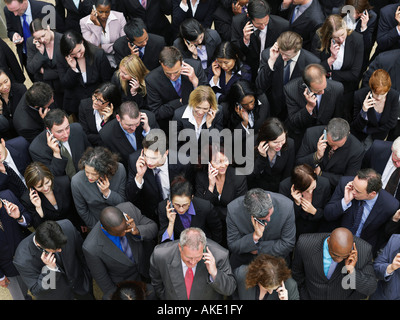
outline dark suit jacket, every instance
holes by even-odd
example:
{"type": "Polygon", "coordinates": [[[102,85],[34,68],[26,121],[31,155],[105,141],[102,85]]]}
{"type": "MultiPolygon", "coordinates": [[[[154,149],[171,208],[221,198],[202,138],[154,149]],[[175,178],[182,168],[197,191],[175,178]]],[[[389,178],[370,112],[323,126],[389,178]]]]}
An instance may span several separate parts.
{"type": "Polygon", "coordinates": [[[146,26],[149,33],[157,34],[164,37],[168,45],[172,44],[173,39],[171,25],[166,15],[172,15],[172,6],[170,0],[147,0],[147,4],[146,9],[143,8],[138,0],[120,0],[121,5],[123,6],[122,10],[117,10],[123,12],[126,17],[127,21],[133,18],[141,18],[144,22],[146,26]]]}
{"type": "Polygon", "coordinates": [[[378,122],[374,108],[368,109],[367,114],[368,121],[364,119],[361,114],[362,106],[365,98],[370,90],[367,86],[358,90],[354,94],[354,119],[351,125],[351,131],[361,142],[370,134],[373,140],[377,139],[382,140],[386,139],[391,129],[395,128],[397,121],[397,116],[399,113],[399,93],[394,89],[390,89],[386,97],[384,109],[378,122]],[[366,133],[362,130],[367,127],[366,133]]]}
{"type": "Polygon", "coordinates": [[[0,39],[0,68],[4,70],[10,78],[12,82],[15,82],[23,84],[25,81],[25,76],[22,70],[19,62],[16,57],[14,53],[8,45],[4,40],[0,39]]]}
{"type": "MultiPolygon", "coordinates": [[[[14,259],[14,264],[32,294],[39,300],[71,300],[74,298],[73,294],[85,295],[92,292],[92,279],[82,251],[82,245],[83,241],[80,235],[70,221],[65,219],[57,222],[68,240],[59,255],[63,264],[61,272],[55,272],[55,288],[49,285],[43,286],[48,282],[49,273],[48,269],[43,267],[45,266],[41,259],[42,251],[34,244],[33,240],[34,234],[32,234],[21,242],[17,249],[14,259]]],[[[60,263],[60,259],[56,258],[56,262],[60,263]]]]}
{"type": "Polygon", "coordinates": [[[301,300],[356,300],[365,299],[375,291],[376,287],[376,280],[373,268],[371,246],[365,241],[357,237],[353,237],[358,253],[358,259],[356,264],[354,273],[356,286],[355,289],[350,288],[346,289],[342,286],[345,280],[346,272],[342,271],[344,267],[344,260],[337,265],[329,281],[324,273],[323,264],[323,243],[330,233],[320,233],[316,234],[305,234],[301,235],[296,245],[292,267],[292,276],[297,282],[301,300]]]}
{"type": "Polygon", "coordinates": [[[370,148],[366,152],[363,158],[362,165],[363,168],[371,168],[380,174],[382,174],[388,161],[392,154],[391,148],[393,143],[392,141],[386,141],[375,139],[370,148]]]}
{"type": "MultiPolygon", "coordinates": [[[[276,116],[281,114],[286,115],[287,113],[285,106],[286,105],[283,87],[283,78],[284,62],[280,54],[274,65],[274,70],[271,70],[268,63],[270,52],[270,48],[263,51],[259,71],[256,78],[256,87],[266,93],[272,108],[272,114],[276,116]]],[[[302,76],[304,68],[308,65],[314,63],[320,63],[320,59],[310,52],[304,49],[301,49],[300,54],[291,75],[289,80],[292,80],[302,76]]]]}
{"type": "MultiPolygon", "coordinates": [[[[61,176],[66,174],[65,170],[67,163],[67,158],[63,157],[60,159],[53,157],[53,153],[51,149],[47,144],[47,139],[46,132],[45,130],[37,136],[32,142],[29,147],[29,151],[33,161],[38,161],[44,164],[49,167],[49,168],[55,176],[61,176]]],[[[70,135],[68,141],[71,149],[73,162],[75,166],[76,171],[79,171],[78,167],[78,163],[83,153],[90,145],[86,135],[83,130],[81,125],[78,123],[72,123],[70,126],[70,135]]]]}
{"type": "MultiPolygon", "coordinates": [[[[357,138],[356,138],[350,133],[345,143],[342,147],[337,149],[330,160],[328,159],[329,148],[326,149],[321,162],[319,165],[322,171],[322,176],[327,177],[331,184],[332,188],[335,188],[342,176],[355,176],[361,165],[364,154],[364,148],[357,138]]],[[[324,126],[316,126],[307,129],[305,133],[299,150],[296,156],[296,165],[306,163],[315,168],[315,164],[313,159],[314,154],[317,150],[317,145],[319,138],[323,135],[324,126]]]]}
{"type": "MultiPolygon", "coordinates": [[[[393,215],[399,207],[399,201],[386,191],[386,190],[381,189],[377,195],[377,200],[363,226],[360,237],[366,241],[372,246],[372,250],[374,255],[383,243],[383,228],[386,223],[393,215]]],[[[345,212],[342,208],[341,201],[344,195],[344,191],[346,184],[354,179],[354,176],[343,176],[340,180],[329,202],[325,207],[324,216],[327,221],[336,221],[341,226],[349,229],[353,226],[353,222],[359,205],[359,201],[355,199],[351,200],[352,204],[345,212]]]]}
{"type": "MultiPolygon", "coordinates": [[[[24,227],[18,224],[18,222],[7,213],[3,204],[0,210],[0,219],[4,229],[4,231],[0,231],[0,278],[5,276],[10,277],[18,276],[18,272],[13,263],[13,258],[16,250],[19,244],[30,232],[24,227]]],[[[8,201],[17,205],[27,224],[29,226],[31,221],[31,217],[27,211],[12,192],[9,190],[0,191],[0,197],[8,201]]]]}
{"type": "Polygon", "coordinates": [[[58,13],[62,18],[65,24],[65,30],[69,30],[72,29],[80,33],[81,31],[79,23],[80,19],[90,14],[92,10],[92,6],[94,5],[94,0],[84,0],[79,1],[78,9],[75,5],[73,0],[55,0],[55,6],[58,13]]]}
{"type": "Polygon", "coordinates": [[[390,4],[384,7],[380,10],[378,24],[376,41],[378,45],[376,50],[380,53],[384,51],[387,51],[400,48],[400,39],[398,34],[397,27],[398,23],[395,18],[395,13],[399,4],[395,3],[394,4],[390,4]]]}
{"type": "MultiPolygon", "coordinates": [[[[195,89],[186,75],[181,75],[181,83],[182,97],[180,97],[175,90],[170,80],[165,75],[161,66],[160,66],[150,72],[145,79],[147,92],[148,106],[149,110],[153,112],[161,129],[168,131],[168,120],[171,120],[176,109],[188,103],[189,95],[195,89]],[[179,101],[182,98],[182,102],[179,101]]],[[[199,81],[198,85],[207,85],[207,79],[204,71],[199,61],[192,59],[183,60],[192,66],[199,81]]]]}
{"type": "MultiPolygon", "coordinates": [[[[70,113],[79,113],[79,104],[81,100],[90,97],[97,87],[104,82],[109,82],[113,74],[109,61],[104,50],[89,43],[89,46],[94,53],[93,61],[91,64],[87,54],[85,55],[87,83],[84,83],[80,72],[78,73],[74,72],[69,66],[64,57],[60,57],[57,61],[58,74],[60,75],[60,81],[65,90],[64,99],[64,110],[70,113]]],[[[86,50],[90,50],[87,47],[86,50]]]]}
{"type": "Polygon", "coordinates": [[[232,0],[219,0],[216,8],[213,14],[214,24],[215,29],[220,35],[222,41],[231,41],[231,29],[232,19],[234,15],[232,11],[232,0]]]}
{"type": "MultiPolygon", "coordinates": [[[[253,79],[255,79],[259,67],[260,59],[260,52],[261,44],[259,38],[258,39],[254,33],[250,36],[250,43],[248,47],[244,44],[243,39],[243,29],[246,24],[251,19],[244,13],[232,17],[232,35],[231,42],[238,46],[243,53],[246,57],[245,61],[251,68],[253,79]]],[[[275,15],[270,15],[269,18],[268,28],[264,48],[271,47],[282,32],[289,30],[289,24],[287,20],[275,15]]]]}
{"type": "MultiPolygon", "coordinates": [[[[113,153],[118,153],[120,157],[120,161],[124,166],[127,171],[128,167],[129,158],[130,154],[134,153],[135,151],[129,141],[122,129],[119,123],[116,119],[112,119],[106,126],[104,126],[100,132],[100,137],[106,147],[110,149],[113,153]]],[[[137,146],[137,150],[142,149],[143,131],[142,125],[136,129],[135,134],[137,146]]],[[[149,121],[149,125],[151,129],[159,128],[154,115],[152,112],[145,110],[140,111],[147,114],[149,121]]]]}
{"type": "MultiPolygon", "coordinates": [[[[148,41],[145,47],[145,52],[143,56],[142,60],[147,69],[151,71],[160,65],[159,60],[159,54],[166,44],[165,43],[165,39],[161,36],[156,34],[148,33],[148,41]]],[[[128,46],[128,40],[126,36],[123,36],[116,40],[113,46],[115,53],[114,55],[117,66],[123,58],[131,54],[131,52],[128,46]]]]}
{"type": "MultiPolygon", "coordinates": [[[[17,137],[6,141],[6,147],[10,153],[17,168],[19,172],[23,175],[27,166],[32,162],[31,157],[28,150],[29,146],[29,142],[25,138],[21,137],[17,137]]],[[[10,189],[14,194],[18,198],[20,198],[22,194],[20,194],[14,180],[10,179],[8,175],[0,173],[0,190],[10,189]]]]}
{"type": "Polygon", "coordinates": [[[17,82],[12,82],[9,97],[9,103],[7,104],[4,99],[5,98],[0,97],[1,102],[2,100],[3,106],[3,114],[12,124],[12,119],[15,111],[18,105],[21,100],[25,95],[27,89],[25,85],[17,82]]]}
{"type": "Polygon", "coordinates": [[[310,50],[311,48],[311,42],[316,30],[322,25],[325,19],[321,6],[317,0],[313,0],[311,5],[293,22],[291,22],[292,18],[296,5],[291,4],[287,10],[280,11],[279,15],[285,18],[289,21],[289,30],[297,33],[301,35],[303,39],[303,48],[310,50]]]}
{"type": "Polygon", "coordinates": [[[369,63],[370,53],[375,41],[375,34],[376,28],[378,21],[378,17],[376,12],[372,10],[368,10],[369,18],[367,25],[367,29],[362,32],[361,31],[361,19],[358,20],[356,26],[355,31],[359,33],[363,36],[364,49],[363,70],[364,71],[369,63]]]}
{"type": "Polygon", "coordinates": [[[100,220],[91,231],[84,242],[82,248],[89,267],[94,279],[102,291],[103,295],[103,299],[109,299],[112,294],[116,289],[119,282],[126,280],[140,281],[142,276],[149,278],[149,260],[150,254],[145,252],[144,243],[155,238],[157,234],[157,226],[155,222],[142,215],[139,209],[127,201],[115,206],[132,218],[140,232],[140,237],[134,236],[130,233],[126,233],[127,239],[132,251],[135,263],[130,260],[106,235],[101,228],[100,220]]]}

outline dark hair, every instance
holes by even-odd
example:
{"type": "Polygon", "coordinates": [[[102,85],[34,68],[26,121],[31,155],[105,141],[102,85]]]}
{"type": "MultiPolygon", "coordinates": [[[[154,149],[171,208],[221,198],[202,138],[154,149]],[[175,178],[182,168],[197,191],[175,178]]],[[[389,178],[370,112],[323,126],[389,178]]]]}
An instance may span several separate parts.
{"type": "Polygon", "coordinates": [[[125,218],[124,217],[122,212],[119,208],[111,206],[110,206],[103,208],[100,214],[99,220],[106,231],[110,231],[111,228],[117,227],[121,225],[125,218]]]}
{"type": "Polygon", "coordinates": [[[83,44],[85,48],[85,54],[84,54],[88,59],[89,64],[93,64],[92,63],[94,59],[94,53],[96,49],[97,51],[97,47],[87,41],[83,38],[82,34],[74,30],[67,30],[63,35],[60,41],[60,50],[61,54],[65,57],[69,55],[75,48],[78,44],[83,44]]]}
{"type": "Polygon", "coordinates": [[[249,16],[252,20],[255,18],[260,19],[266,17],[264,16],[270,15],[271,10],[269,5],[266,1],[262,0],[250,0],[247,7],[249,16]]]}
{"type": "MultiPolygon", "coordinates": [[[[179,35],[182,40],[186,39],[187,40],[191,41],[195,41],[200,34],[205,33],[205,29],[204,28],[201,24],[200,22],[193,18],[190,18],[185,20],[180,24],[179,29],[179,35]]],[[[204,44],[204,39],[203,42],[204,44]]]]}
{"type": "MultiPolygon", "coordinates": [[[[353,6],[358,13],[363,13],[365,9],[366,10],[370,10],[373,9],[373,6],[371,6],[368,0],[346,0],[344,4],[344,6],[349,6],[347,5],[353,6]]],[[[342,16],[344,16],[348,13],[342,13],[342,10],[340,10],[342,16]]]]}
{"type": "Polygon", "coordinates": [[[165,65],[166,67],[171,68],[179,61],[181,61],[182,63],[183,58],[181,53],[176,47],[170,46],[165,46],[161,51],[159,56],[159,60],[161,64],[165,65]]]}
{"type": "Polygon", "coordinates": [[[97,173],[102,177],[106,176],[109,178],[114,175],[117,171],[119,166],[118,163],[118,158],[119,158],[117,154],[113,153],[108,149],[102,146],[98,146],[96,147],[88,147],[83,154],[78,164],[80,170],[84,170],[86,164],[87,165],[94,168],[97,173]]]}
{"type": "Polygon", "coordinates": [[[42,249],[49,249],[56,250],[62,248],[67,242],[67,238],[63,232],[60,225],[56,222],[51,220],[46,220],[39,225],[36,229],[35,235],[35,239],[42,249]]]}
{"type": "MultiPolygon", "coordinates": [[[[262,141],[271,141],[275,140],[281,135],[282,135],[284,132],[287,138],[287,133],[285,128],[282,122],[277,118],[271,117],[266,120],[262,125],[258,133],[257,141],[257,145],[262,141]]],[[[282,147],[282,150],[285,150],[287,147],[287,139],[286,142],[282,147]]]]}
{"type": "Polygon", "coordinates": [[[228,41],[224,41],[219,44],[214,53],[214,55],[213,60],[214,60],[218,58],[230,59],[234,59],[235,60],[235,64],[232,70],[233,72],[237,73],[240,69],[242,65],[241,53],[240,52],[236,46],[232,42],[228,41]]]}
{"type": "Polygon", "coordinates": [[[94,94],[96,94],[101,93],[103,98],[106,102],[110,102],[113,106],[115,111],[121,104],[121,93],[117,86],[111,83],[112,82],[107,82],[99,85],[94,92],[94,94]]]}
{"type": "Polygon", "coordinates": [[[100,5],[106,6],[110,6],[112,5],[110,0],[96,0],[95,3],[95,5],[96,7],[100,5]]]}
{"type": "Polygon", "coordinates": [[[187,196],[191,198],[194,194],[194,192],[192,184],[182,175],[179,175],[175,177],[171,183],[170,188],[171,199],[175,196],[187,196]]]}
{"type": "MultiPolygon", "coordinates": [[[[254,96],[255,99],[257,99],[258,92],[256,87],[254,83],[244,79],[240,79],[231,85],[228,95],[229,109],[236,114],[235,109],[236,103],[240,103],[246,96],[254,96]]],[[[254,104],[257,105],[257,102],[254,104]]]]}
{"type": "Polygon", "coordinates": [[[28,105],[32,107],[43,107],[48,104],[53,97],[53,91],[52,87],[48,84],[44,82],[34,82],[31,87],[27,90],[25,98],[28,105]]]}
{"type": "Polygon", "coordinates": [[[291,175],[291,181],[294,186],[294,189],[299,191],[302,192],[306,191],[310,186],[312,182],[312,181],[317,180],[317,175],[309,164],[302,164],[293,168],[291,175]]]}
{"type": "Polygon", "coordinates": [[[367,180],[367,187],[366,189],[367,193],[375,192],[379,192],[382,188],[382,183],[381,174],[377,173],[374,169],[370,168],[366,168],[359,170],[357,173],[357,177],[361,180],[367,180]]]}
{"type": "Polygon", "coordinates": [[[138,281],[134,281],[126,280],[117,284],[117,288],[116,290],[111,297],[111,300],[146,300],[147,293],[146,284],[146,283],[138,281]]]}
{"type": "Polygon", "coordinates": [[[147,30],[147,28],[144,22],[141,18],[134,18],[130,20],[129,20],[124,27],[124,31],[126,36],[130,42],[133,42],[135,37],[140,37],[144,34],[143,30],[147,30]]]}
{"type": "Polygon", "coordinates": [[[63,110],[58,108],[54,108],[56,109],[51,109],[46,115],[43,120],[44,122],[45,127],[49,128],[51,130],[54,124],[55,125],[60,125],[64,122],[65,118],[69,118],[68,117],[67,113],[63,110]]]}
{"type": "Polygon", "coordinates": [[[33,35],[33,33],[34,33],[41,30],[45,30],[47,27],[47,25],[44,26],[44,22],[45,20],[41,18],[37,18],[33,20],[29,26],[31,34],[33,35]]]}
{"type": "Polygon", "coordinates": [[[165,153],[168,149],[168,140],[165,135],[162,131],[153,129],[154,130],[150,130],[148,134],[146,135],[142,141],[142,145],[144,149],[149,149],[155,152],[159,151],[161,155],[164,155],[165,153]]]}
{"type": "Polygon", "coordinates": [[[24,174],[24,178],[28,189],[33,188],[38,184],[43,182],[45,178],[47,178],[51,181],[53,186],[54,177],[52,173],[48,167],[42,163],[40,162],[31,162],[26,168],[24,174]]]}

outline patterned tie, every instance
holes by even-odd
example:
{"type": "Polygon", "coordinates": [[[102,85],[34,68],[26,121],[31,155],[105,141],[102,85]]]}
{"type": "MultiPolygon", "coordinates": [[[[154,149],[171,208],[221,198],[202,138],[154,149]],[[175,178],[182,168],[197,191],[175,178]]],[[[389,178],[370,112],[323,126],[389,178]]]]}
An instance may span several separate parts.
{"type": "Polygon", "coordinates": [[[134,262],[134,260],[131,248],[130,248],[127,237],[125,236],[121,237],[120,236],[121,246],[123,251],[129,259],[133,262],[134,262]]]}
{"type": "Polygon", "coordinates": [[[140,0],[140,2],[143,8],[146,9],[147,4],[147,0],[140,0]]]}
{"type": "Polygon", "coordinates": [[[289,83],[290,75],[290,66],[292,61],[293,60],[289,59],[286,64],[284,68],[284,86],[288,81],[289,83]]]}
{"type": "Polygon", "coordinates": [[[185,275],[185,282],[187,294],[188,301],[190,297],[191,288],[193,283],[193,279],[194,277],[192,268],[188,268],[185,275]]]}
{"type": "Polygon", "coordinates": [[[356,213],[354,217],[354,221],[350,231],[355,235],[357,231],[362,218],[365,201],[361,200],[363,201],[359,201],[359,206],[356,213]]]}
{"type": "Polygon", "coordinates": [[[24,40],[23,44],[24,52],[26,52],[26,42],[29,37],[31,37],[30,28],[29,30],[29,25],[26,19],[26,14],[24,14],[22,15],[23,21],[23,34],[24,40]]]}
{"type": "Polygon", "coordinates": [[[330,160],[334,154],[335,152],[336,151],[332,148],[331,147],[328,153],[328,159],[330,160]]]}
{"type": "Polygon", "coordinates": [[[62,156],[67,158],[68,159],[65,171],[68,177],[69,176],[71,179],[74,174],[75,176],[76,171],[73,162],[72,157],[68,150],[63,143],[61,143],[60,150],[60,152],[62,156]]]}
{"type": "Polygon", "coordinates": [[[390,177],[387,184],[385,188],[385,190],[394,196],[396,196],[396,190],[397,190],[400,178],[400,168],[396,168],[390,177]]]}
{"type": "Polygon", "coordinates": [[[175,81],[173,83],[174,87],[178,95],[181,97],[181,79],[180,77],[175,81]]]}
{"type": "Polygon", "coordinates": [[[298,4],[295,8],[295,9],[293,13],[292,20],[291,18],[291,23],[293,23],[297,18],[297,17],[299,10],[299,6],[298,4]]]}
{"type": "Polygon", "coordinates": [[[141,47],[143,48],[139,48],[139,57],[142,61],[143,59],[143,55],[144,57],[143,49],[145,48],[141,47]]]}
{"type": "Polygon", "coordinates": [[[15,185],[17,189],[15,193],[17,194],[14,194],[18,197],[21,197],[23,193],[27,190],[27,188],[20,177],[16,171],[10,167],[6,161],[3,161],[3,164],[10,179],[9,181],[14,185],[15,185]]]}

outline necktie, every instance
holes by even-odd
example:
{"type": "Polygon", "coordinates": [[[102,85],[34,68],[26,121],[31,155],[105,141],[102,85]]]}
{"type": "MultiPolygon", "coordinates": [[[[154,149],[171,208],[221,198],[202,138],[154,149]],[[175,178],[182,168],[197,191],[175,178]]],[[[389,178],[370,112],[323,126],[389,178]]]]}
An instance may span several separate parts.
{"type": "Polygon", "coordinates": [[[67,158],[68,159],[65,171],[66,171],[67,177],[68,175],[71,179],[76,172],[73,162],[72,157],[68,150],[64,145],[65,144],[61,143],[60,152],[62,156],[67,158]]]}
{"type": "Polygon", "coordinates": [[[20,197],[27,189],[25,185],[20,177],[17,172],[12,169],[5,160],[4,162],[3,160],[3,164],[10,179],[9,181],[16,187],[16,190],[15,191],[13,190],[16,194],[17,197],[20,197]]]}
{"type": "Polygon", "coordinates": [[[127,138],[135,151],[137,150],[137,145],[136,140],[135,133],[131,133],[133,134],[126,134],[127,138]]]}
{"type": "Polygon", "coordinates": [[[121,246],[123,251],[129,259],[133,262],[134,262],[134,260],[131,248],[130,248],[127,237],[125,236],[121,237],[120,236],[121,246]]]}
{"type": "Polygon", "coordinates": [[[187,294],[188,301],[190,297],[191,288],[193,283],[193,279],[194,277],[192,268],[188,268],[185,275],[185,282],[187,294]]]}
{"type": "Polygon", "coordinates": [[[396,168],[390,177],[387,184],[385,188],[385,190],[394,196],[396,195],[396,191],[399,183],[400,177],[400,168],[396,168]]]}
{"type": "Polygon", "coordinates": [[[334,154],[335,152],[336,151],[332,148],[331,147],[328,153],[328,159],[330,160],[334,154]]]}
{"type": "Polygon", "coordinates": [[[299,10],[299,5],[297,5],[294,10],[293,15],[291,21],[292,24],[297,18],[297,17],[299,10]]]}
{"type": "Polygon", "coordinates": [[[143,59],[144,53],[143,52],[143,48],[139,48],[139,57],[142,61],[143,59]]]}
{"type": "MultiPolygon", "coordinates": [[[[319,106],[318,99],[316,100],[316,104],[312,112],[312,116],[316,118],[318,114],[318,110],[319,106]]],[[[333,156],[333,153],[332,154],[333,156]]]]}
{"type": "Polygon", "coordinates": [[[26,42],[29,37],[31,37],[30,28],[29,30],[29,25],[26,19],[26,14],[24,14],[22,15],[23,21],[23,34],[24,40],[23,44],[25,52],[26,52],[26,42]]]}
{"type": "Polygon", "coordinates": [[[177,80],[173,82],[174,87],[178,95],[181,97],[181,78],[178,78],[177,80]]]}
{"type": "Polygon", "coordinates": [[[336,267],[337,263],[336,263],[332,260],[328,271],[327,275],[326,275],[328,280],[330,279],[336,267]]]}
{"type": "Polygon", "coordinates": [[[287,62],[285,67],[284,68],[284,85],[289,81],[290,77],[290,66],[292,61],[290,58],[287,62]]]}
{"type": "Polygon", "coordinates": [[[143,8],[146,9],[147,4],[147,0],[140,0],[140,2],[143,8]]]}
{"type": "Polygon", "coordinates": [[[162,187],[160,173],[161,169],[159,168],[154,168],[153,170],[157,185],[159,197],[162,200],[160,201],[164,200],[163,190],[162,187]]]}
{"type": "Polygon", "coordinates": [[[359,224],[360,224],[363,212],[365,201],[360,201],[359,204],[359,206],[354,217],[354,221],[350,231],[355,235],[357,231],[359,224]]]}

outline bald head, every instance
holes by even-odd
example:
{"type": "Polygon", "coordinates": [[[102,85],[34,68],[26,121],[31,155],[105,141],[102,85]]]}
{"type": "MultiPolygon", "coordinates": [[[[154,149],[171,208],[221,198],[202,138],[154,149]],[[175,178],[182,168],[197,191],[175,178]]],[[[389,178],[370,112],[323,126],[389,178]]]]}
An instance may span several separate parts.
{"type": "Polygon", "coordinates": [[[124,219],[122,211],[115,207],[110,206],[103,209],[100,214],[100,221],[104,229],[108,232],[109,232],[114,228],[119,227],[124,221],[124,219]]]}
{"type": "Polygon", "coordinates": [[[350,230],[346,228],[338,228],[333,230],[329,238],[328,237],[328,242],[329,252],[332,258],[336,262],[340,262],[348,257],[352,251],[354,238],[350,230]]]}

